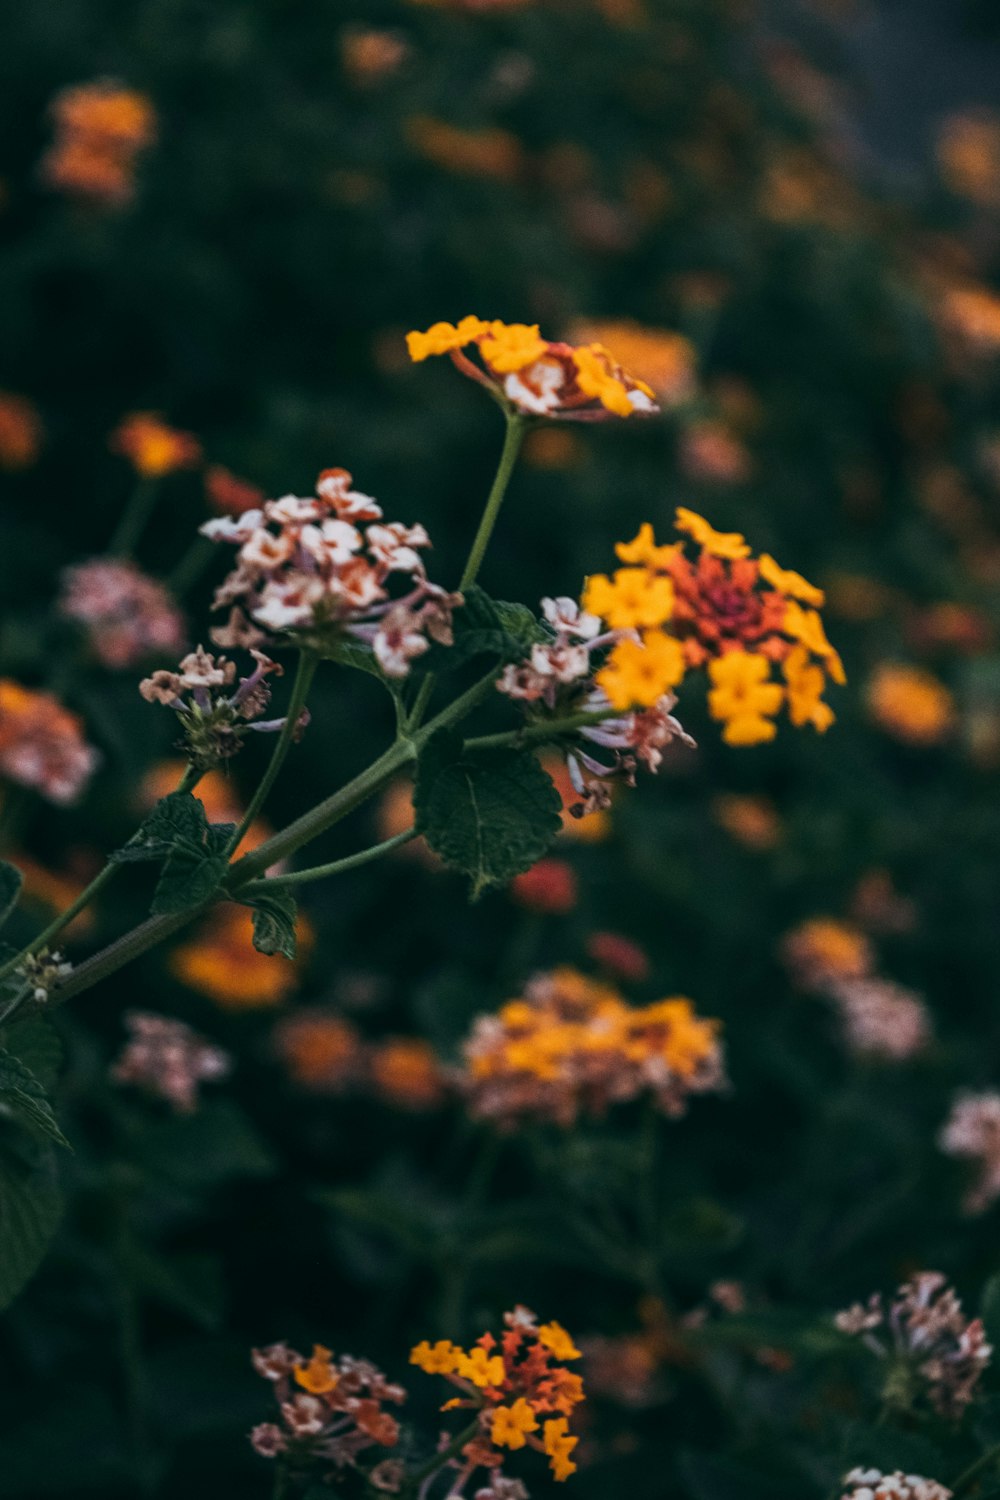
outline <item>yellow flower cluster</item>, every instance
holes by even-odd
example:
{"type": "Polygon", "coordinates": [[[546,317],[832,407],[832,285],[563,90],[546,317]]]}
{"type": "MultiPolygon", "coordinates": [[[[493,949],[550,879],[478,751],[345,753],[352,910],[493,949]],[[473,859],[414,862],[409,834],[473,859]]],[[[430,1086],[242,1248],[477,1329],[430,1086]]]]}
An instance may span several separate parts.
{"type": "Polygon", "coordinates": [[[659,546],[647,522],[632,541],[615,549],[623,566],[611,575],[595,575],[586,581],[582,607],[615,630],[631,632],[617,643],[595,679],[616,711],[650,707],[678,687],[690,668],[706,668],[710,686],[708,702],[711,715],[724,723],[723,738],[732,745],[749,745],[774,738],[775,718],[784,703],[794,726],[810,725],[823,733],[833,721],[833,713],[822,697],[828,675],[839,684],[845,680],[840,658],[827,639],[819,612],[825,595],[795,571],[783,569],[767,554],[754,558],[742,534],[719,532],[695,512],[679,507],[674,524],[699,550],[692,560],[681,542],[659,546]]]}
{"type": "Polygon", "coordinates": [[[613,416],[626,418],[638,412],[650,414],[657,410],[652,387],[625,371],[601,343],[576,346],[544,339],[538,326],[467,316],[457,324],[438,322],[426,330],[407,333],[407,344],[411,359],[416,362],[449,353],[463,373],[491,387],[513,409],[525,415],[591,421],[613,416]],[[461,352],[474,345],[483,365],[474,364],[461,352]]]}
{"type": "Polygon", "coordinates": [[[674,996],[642,1007],[630,1007],[616,989],[567,967],[534,977],[523,997],[506,1003],[497,1015],[479,1017],[464,1047],[464,1084],[473,1113],[509,1127],[525,1117],[543,1118],[568,1127],[582,1113],[599,1114],[610,1104],[651,1092],[660,1108],[670,1114],[681,1114],[691,1094],[720,1088],[723,1080],[718,1021],[699,1017],[688,999],[674,996]]]}
{"type": "Polygon", "coordinates": [[[480,1464],[494,1471],[502,1459],[501,1449],[518,1450],[528,1445],[547,1455],[555,1479],[562,1482],[577,1469],[570,1456],[578,1441],[568,1430],[573,1408],[584,1399],[582,1379],[564,1367],[566,1361],[578,1360],[582,1354],[565,1328],[555,1321],[539,1325],[529,1309],[520,1307],[505,1315],[505,1330],[498,1339],[486,1332],[468,1351],[448,1340],[423,1341],[414,1347],[409,1360],[427,1373],[445,1377],[460,1394],[445,1403],[445,1410],[462,1407],[480,1412],[478,1433],[461,1450],[470,1469],[480,1464]]]}

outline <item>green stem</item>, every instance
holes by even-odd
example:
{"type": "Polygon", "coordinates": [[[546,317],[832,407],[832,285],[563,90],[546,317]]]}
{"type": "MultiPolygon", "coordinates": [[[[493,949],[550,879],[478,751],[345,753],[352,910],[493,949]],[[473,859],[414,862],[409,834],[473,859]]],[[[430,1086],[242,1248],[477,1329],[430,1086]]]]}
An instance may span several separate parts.
{"type": "Polygon", "coordinates": [[[478,1412],[476,1419],[458,1434],[445,1448],[434,1455],[407,1477],[406,1486],[407,1493],[412,1493],[426,1479],[459,1453],[466,1444],[474,1438],[479,1429],[478,1412]]]}
{"type": "MultiPolygon", "coordinates": [[[[459,583],[459,592],[468,588],[476,579],[498,517],[521,447],[526,427],[525,418],[506,410],[506,428],[503,446],[491,489],[459,583]]],[[[409,717],[408,727],[412,733],[420,724],[434,688],[434,675],[430,674],[424,679],[409,717]]]]}
{"type": "Polygon", "coordinates": [[[474,583],[479,571],[506,493],[522,444],[526,425],[524,419],[517,414],[508,413],[504,441],[495,477],[464,569],[459,582],[459,591],[464,590],[474,583]]]}
{"type": "Polygon", "coordinates": [[[996,1445],[990,1449],[964,1471],[951,1483],[950,1488],[954,1497],[958,1497],[963,1493],[985,1472],[996,1462],[1000,1460],[1000,1445],[996,1445]]]}
{"type": "Polygon", "coordinates": [[[198,536],[191,544],[168,575],[165,581],[168,589],[174,596],[180,598],[194,585],[205,571],[217,550],[206,537],[198,536]]]}
{"type": "Polygon", "coordinates": [[[358,868],[405,844],[416,836],[416,828],[412,828],[366,849],[326,864],[288,873],[271,876],[264,880],[242,887],[244,896],[260,895],[276,887],[286,887],[310,882],[358,868]]]}
{"type": "Polygon", "coordinates": [[[618,716],[613,710],[605,709],[578,713],[562,719],[544,720],[509,731],[466,739],[465,750],[481,750],[534,744],[548,742],[587,726],[605,722],[618,716]]]}
{"type": "Polygon", "coordinates": [[[228,852],[232,857],[260,811],[279,773],[296,734],[299,722],[319,660],[308,651],[301,651],[285,720],[267,767],[234,834],[228,852]]]}
{"type": "Polygon", "coordinates": [[[132,555],[143,533],[155,507],[160,489],[156,480],[147,476],[139,478],[111,539],[108,550],[110,554],[125,557],[132,555]]]}

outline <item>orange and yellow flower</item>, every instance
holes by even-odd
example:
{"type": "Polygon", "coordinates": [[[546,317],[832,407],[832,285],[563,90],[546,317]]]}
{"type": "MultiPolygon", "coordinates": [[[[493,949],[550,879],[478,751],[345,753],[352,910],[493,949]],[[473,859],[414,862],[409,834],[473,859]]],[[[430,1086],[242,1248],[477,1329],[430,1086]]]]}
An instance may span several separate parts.
{"type": "Polygon", "coordinates": [[[828,677],[841,684],[845,676],[839,656],[828,640],[818,610],[824,600],[823,592],[797,572],[782,568],[768,553],[755,560],[742,533],[719,531],[699,515],[683,507],[677,510],[676,528],[690,537],[699,552],[692,560],[681,543],[658,545],[651,526],[645,522],[633,540],[616,545],[617,556],[626,566],[609,575],[594,575],[587,580],[582,597],[583,608],[620,634],[594,679],[614,710],[648,709],[679,686],[690,668],[706,668],[710,685],[708,704],[712,716],[724,723],[723,739],[731,745],[752,745],[774,738],[776,713],[786,703],[791,723],[824,732],[833,721],[833,712],[822,699],[828,677]],[[774,666],[781,665],[783,682],[773,677],[774,666]]]}
{"type": "Polygon", "coordinates": [[[569,1457],[578,1440],[569,1433],[569,1418],[584,1396],[582,1378],[565,1368],[565,1362],[582,1357],[569,1334],[556,1322],[540,1325],[529,1310],[520,1306],[504,1316],[505,1329],[498,1339],[488,1331],[467,1351],[447,1340],[421,1342],[411,1351],[411,1362],[426,1372],[444,1376],[460,1394],[445,1403],[443,1410],[463,1408],[479,1413],[479,1431],[461,1450],[469,1471],[481,1464],[493,1470],[502,1462],[502,1449],[519,1450],[527,1446],[547,1455],[555,1479],[564,1480],[576,1469],[569,1457]]]}
{"type": "Polygon", "coordinates": [[[537,325],[513,324],[467,316],[455,325],[440,321],[425,331],[411,331],[407,336],[408,351],[415,363],[446,352],[464,374],[489,387],[508,407],[524,415],[565,420],[592,421],[654,413],[658,410],[652,386],[626,371],[600,342],[578,346],[546,340],[537,325]],[[480,362],[474,362],[465,351],[473,347],[480,362]]]}

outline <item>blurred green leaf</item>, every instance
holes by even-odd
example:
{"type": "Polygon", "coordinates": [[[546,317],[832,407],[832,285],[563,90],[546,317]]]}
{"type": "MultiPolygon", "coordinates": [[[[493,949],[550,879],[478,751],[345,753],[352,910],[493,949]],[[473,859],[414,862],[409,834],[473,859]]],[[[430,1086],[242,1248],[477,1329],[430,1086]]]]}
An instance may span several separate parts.
{"type": "Polygon", "coordinates": [[[0,1049],[0,1114],[7,1113],[31,1132],[68,1148],[69,1144],[58,1125],[51,1103],[43,1086],[28,1066],[16,1055],[5,1049],[0,1049]]]}
{"type": "Polygon", "coordinates": [[[54,1152],[51,1147],[0,1139],[0,1309],[7,1308],[38,1268],[58,1225],[62,1209],[62,1198],[58,1184],[54,1152]]]}

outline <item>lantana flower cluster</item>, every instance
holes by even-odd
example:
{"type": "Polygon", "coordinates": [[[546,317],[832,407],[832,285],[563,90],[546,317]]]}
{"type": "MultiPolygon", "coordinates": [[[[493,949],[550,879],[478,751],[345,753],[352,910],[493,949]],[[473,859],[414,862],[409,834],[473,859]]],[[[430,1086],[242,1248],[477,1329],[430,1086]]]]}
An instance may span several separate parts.
{"type": "Polygon", "coordinates": [[[502,403],[523,416],[590,422],[658,413],[653,388],[624,370],[601,343],[576,346],[543,338],[537,325],[513,324],[467,316],[457,324],[438,322],[424,332],[414,331],[406,335],[410,358],[416,362],[447,353],[461,373],[486,386],[502,403]]]}
{"type": "Polygon", "coordinates": [[[129,1034],[126,1044],[110,1071],[114,1082],[135,1087],[149,1096],[164,1101],[177,1114],[192,1114],[198,1109],[200,1084],[221,1080],[231,1071],[232,1061],[226,1052],[177,1019],[149,1012],[128,1012],[124,1017],[129,1034]]]}
{"type": "Polygon", "coordinates": [[[126,203],[133,195],[136,158],[156,137],[156,115],[148,97],[114,80],[100,79],[66,88],[52,100],[51,111],[56,127],[55,139],[42,164],[42,174],[49,187],[93,202],[111,205],[126,203]]]}
{"type": "Polygon", "coordinates": [[[861,1337],[867,1346],[888,1364],[884,1396],[893,1403],[907,1408],[918,1394],[925,1394],[936,1414],[957,1421],[974,1398],[977,1385],[993,1354],[980,1319],[967,1320],[957,1295],[940,1272],[927,1271],[919,1273],[902,1285],[887,1309],[880,1294],[873,1294],[865,1304],[857,1304],[835,1316],[835,1324],[841,1332],[861,1337]]]}
{"type": "Polygon", "coordinates": [[[615,711],[649,708],[679,687],[689,669],[705,668],[710,682],[708,705],[712,716],[724,724],[723,739],[731,745],[751,745],[775,738],[775,718],[784,704],[795,727],[810,725],[822,734],[834,720],[832,711],[822,698],[828,676],[838,684],[846,680],[840,658],[826,637],[819,611],[824,593],[794,571],[783,569],[767,553],[756,559],[741,533],[720,533],[696,513],[682,507],[677,510],[675,527],[690,537],[698,552],[692,560],[682,542],[658,545],[648,522],[631,542],[617,544],[616,553],[624,566],[611,575],[596,574],[587,581],[582,602],[584,610],[622,634],[595,679],[615,711]]]}
{"type": "Polygon", "coordinates": [[[934,1480],[896,1470],[885,1474],[880,1469],[861,1467],[853,1468],[844,1478],[842,1500],[951,1500],[952,1491],[934,1480]]]}
{"type": "Polygon", "coordinates": [[[405,678],[414,659],[427,651],[432,641],[445,645],[452,643],[451,614],[462,599],[429,582],[420,553],[431,544],[424,526],[382,522],[382,510],[372,498],[352,489],[352,476],[343,469],[327,469],[318,478],[315,497],[284,496],[232,518],[226,516],[207,521],[200,530],[209,538],[238,546],[237,565],[216,592],[215,608],[230,607],[229,624],[212,632],[214,641],[223,646],[262,644],[268,635],[293,637],[298,644],[323,646],[343,634],[370,645],[383,672],[390,678],[405,678]],[[388,583],[396,575],[409,578],[407,593],[392,598],[388,583]]]}
{"type": "Polygon", "coordinates": [[[99,662],[110,669],[121,669],[140,663],[156,652],[178,653],[185,644],[184,617],[165,586],[126,560],[101,556],[65,569],[59,605],[60,614],[84,627],[90,648],[99,662]]]}
{"type": "Polygon", "coordinates": [[[76,801],[83,792],[100,759],[98,751],[85,741],[81,721],[50,693],[25,687],[15,681],[0,678],[0,776],[36,791],[54,803],[65,805],[76,801]]]}
{"type": "Polygon", "coordinates": [[[721,1090],[725,1081],[717,1020],[698,1017],[689,999],[674,996],[642,1007],[629,1006],[615,988],[567,967],[533,977],[520,998],[509,1001],[497,1014],[478,1017],[463,1047],[463,1084],[472,1114],[510,1129],[525,1119],[542,1119],[568,1128],[581,1115],[600,1115],[612,1104],[650,1094],[661,1111],[674,1117],[683,1113],[690,1095],[721,1090]]]}
{"type": "Polygon", "coordinates": [[[954,1099],[949,1116],[939,1135],[938,1144],[945,1154],[969,1161],[975,1168],[975,1176],[963,1199],[964,1211],[974,1215],[984,1212],[1000,1198],[1000,1091],[993,1089],[979,1092],[962,1092],[954,1099]]]}
{"type": "Polygon", "coordinates": [[[611,781],[622,778],[631,786],[638,763],[655,775],[662,763],[665,749],[674,741],[694,749],[694,741],[673,713],[677,700],[673,693],[665,693],[649,705],[626,713],[616,712],[602,689],[595,685],[594,653],[600,657],[623,633],[604,629],[598,616],[582,611],[574,600],[564,597],[542,599],[542,613],[552,639],[535,643],[526,661],[508,666],[497,681],[498,691],[523,705],[530,720],[543,715],[559,718],[581,715],[600,715],[594,723],[584,723],[577,732],[576,743],[566,753],[566,765],[577,800],[570,807],[576,817],[604,809],[611,803],[611,781]],[[597,749],[613,753],[610,765],[593,753],[597,749]],[[579,741],[589,742],[586,750],[579,741]]]}
{"type": "Polygon", "coordinates": [[[394,1036],[368,1041],[350,1021],[339,1015],[319,1009],[298,1009],[277,1023],[273,1038],[274,1047],[292,1080],[308,1092],[323,1095],[369,1094],[397,1107],[417,1111],[434,1108],[444,1102],[452,1088],[452,1079],[430,1043],[419,1037],[394,1036]]]}
{"type": "Polygon", "coordinates": [[[308,1359],[283,1342],[253,1351],[252,1362],[257,1373],[272,1383],[280,1420],[258,1424],[250,1435],[256,1453],[271,1459],[286,1454],[292,1463],[329,1462],[335,1469],[357,1468],[359,1455],[374,1447],[392,1450],[399,1440],[399,1422],[384,1406],[401,1405],[407,1397],[403,1386],[391,1382],[372,1362],[345,1354],[337,1357],[326,1347],[316,1344],[308,1359]]]}
{"type": "Polygon", "coordinates": [[[565,1480],[577,1469],[571,1455],[579,1440],[568,1431],[574,1409],[584,1398],[582,1378],[565,1365],[582,1356],[567,1331],[557,1322],[539,1324],[530,1309],[519,1307],[504,1315],[505,1328],[499,1339],[487,1331],[467,1350],[446,1340],[420,1342],[411,1352],[411,1362],[428,1373],[443,1375],[458,1392],[443,1408],[479,1412],[478,1429],[454,1461],[460,1472],[448,1494],[460,1494],[466,1481],[479,1466],[495,1471],[503,1464],[506,1450],[518,1451],[528,1445],[547,1456],[555,1480],[565,1480]]]}
{"type": "MultiPolygon", "coordinates": [[[[257,666],[237,683],[237,664],[223,656],[215,656],[200,647],[182,659],[177,670],[159,669],[140,683],[139,690],[145,701],[159,703],[175,711],[184,733],[184,745],[191,764],[206,769],[238,753],[247,732],[277,732],[283,727],[285,719],[263,720],[260,716],[270,702],[270,687],[266,679],[273,674],[282,675],[284,668],[255,647],[249,650],[257,666]]],[[[296,731],[303,729],[308,721],[307,711],[303,711],[296,731]]]]}
{"type": "Polygon", "coordinates": [[[853,924],[833,918],[819,917],[806,920],[784,936],[781,955],[797,983],[830,1001],[836,1010],[846,1046],[855,1055],[898,1063],[923,1052],[933,1035],[932,1021],[927,1005],[919,993],[875,973],[875,954],[867,935],[853,924]]]}

